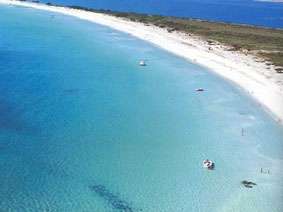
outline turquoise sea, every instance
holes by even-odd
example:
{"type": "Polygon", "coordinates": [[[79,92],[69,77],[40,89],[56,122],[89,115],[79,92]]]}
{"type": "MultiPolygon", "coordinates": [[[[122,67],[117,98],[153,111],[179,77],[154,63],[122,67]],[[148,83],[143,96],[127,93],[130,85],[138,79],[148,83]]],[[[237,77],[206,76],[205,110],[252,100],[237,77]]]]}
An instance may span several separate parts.
{"type": "Polygon", "coordinates": [[[0,212],[37,212],[42,211],[75,212],[79,211],[88,212],[182,212],[187,211],[198,212],[281,212],[283,207],[283,128],[277,123],[238,87],[213,74],[208,69],[183,59],[127,34],[109,28],[72,17],[29,8],[0,5],[0,212]],[[207,158],[215,161],[215,168],[212,172],[203,168],[202,161],[207,158]],[[258,184],[252,188],[246,188],[240,183],[244,179],[258,184]],[[140,60],[147,60],[147,66],[142,68],[138,65],[140,60]],[[205,92],[194,92],[198,87],[203,87],[205,92]],[[260,172],[260,168],[270,170],[270,174],[260,172]]]}

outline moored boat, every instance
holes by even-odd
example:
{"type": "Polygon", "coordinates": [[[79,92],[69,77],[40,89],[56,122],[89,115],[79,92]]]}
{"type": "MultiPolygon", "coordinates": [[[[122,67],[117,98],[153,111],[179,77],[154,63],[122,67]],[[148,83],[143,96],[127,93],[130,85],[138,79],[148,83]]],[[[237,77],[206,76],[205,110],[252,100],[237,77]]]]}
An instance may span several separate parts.
{"type": "Polygon", "coordinates": [[[204,91],[204,89],[202,88],[199,88],[194,90],[198,91],[204,91]]]}
{"type": "Polygon", "coordinates": [[[204,167],[209,169],[212,170],[214,166],[214,163],[211,161],[207,159],[203,161],[203,165],[204,167]]]}
{"type": "Polygon", "coordinates": [[[139,65],[140,63],[140,66],[145,66],[145,64],[146,66],[145,61],[140,61],[139,65]]]}

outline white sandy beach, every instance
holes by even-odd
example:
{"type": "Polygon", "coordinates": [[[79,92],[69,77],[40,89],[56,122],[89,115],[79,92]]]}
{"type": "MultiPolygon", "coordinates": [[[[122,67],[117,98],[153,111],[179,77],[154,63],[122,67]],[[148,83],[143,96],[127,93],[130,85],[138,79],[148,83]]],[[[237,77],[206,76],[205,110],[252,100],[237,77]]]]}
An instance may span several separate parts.
{"type": "Polygon", "coordinates": [[[123,31],[160,47],[163,49],[207,67],[221,76],[237,84],[239,88],[242,88],[258,102],[258,106],[271,113],[276,120],[282,124],[283,116],[283,74],[276,73],[273,66],[269,66],[260,58],[242,53],[227,51],[228,47],[218,44],[211,46],[203,39],[199,37],[178,32],[169,33],[166,29],[162,29],[154,26],[147,26],[141,23],[132,22],[124,19],[102,14],[61,7],[50,6],[34,3],[14,1],[15,0],[0,0],[0,3],[31,7],[48,11],[62,13],[100,24],[105,25],[117,30],[123,31]],[[208,50],[210,46],[213,50],[208,50]]]}

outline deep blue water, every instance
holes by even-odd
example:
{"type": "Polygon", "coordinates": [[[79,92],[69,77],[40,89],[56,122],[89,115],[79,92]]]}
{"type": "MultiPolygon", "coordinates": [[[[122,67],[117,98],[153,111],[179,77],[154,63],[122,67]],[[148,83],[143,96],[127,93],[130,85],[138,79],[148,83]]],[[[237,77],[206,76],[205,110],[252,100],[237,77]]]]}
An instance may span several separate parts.
{"type": "Polygon", "coordinates": [[[220,211],[250,211],[255,212],[280,211],[283,207],[283,174],[282,165],[283,157],[283,128],[263,111],[239,89],[211,73],[206,69],[162,50],[124,33],[72,17],[59,14],[53,19],[50,18],[53,13],[27,8],[0,5],[0,212],[35,212],[42,211],[75,212],[79,211],[90,212],[170,212],[199,211],[203,212],[220,211]],[[207,158],[212,159],[216,165],[213,171],[202,168],[202,161],[207,158]],[[242,180],[254,181],[258,185],[249,189],[240,184],[242,180]],[[147,67],[138,66],[140,59],[147,59],[147,67]],[[260,174],[260,168],[269,169],[272,174],[260,174]],[[197,93],[194,88],[204,87],[205,91],[197,93]],[[241,127],[246,132],[241,137],[241,127]]]}
{"type": "Polygon", "coordinates": [[[180,17],[196,18],[208,20],[212,20],[230,22],[255,25],[278,28],[283,28],[283,3],[267,2],[260,2],[249,0],[165,0],[119,0],[121,1],[113,0],[43,0],[40,2],[50,2],[61,5],[76,5],[99,9],[107,9],[121,11],[126,11],[150,14],[157,14],[180,17]]]}

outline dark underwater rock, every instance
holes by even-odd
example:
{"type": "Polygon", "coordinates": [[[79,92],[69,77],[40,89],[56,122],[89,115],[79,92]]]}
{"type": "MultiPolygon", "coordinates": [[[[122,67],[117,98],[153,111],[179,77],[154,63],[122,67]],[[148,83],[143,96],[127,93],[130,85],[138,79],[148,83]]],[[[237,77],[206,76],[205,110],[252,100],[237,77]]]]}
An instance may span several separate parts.
{"type": "Polygon", "coordinates": [[[252,187],[258,184],[251,182],[250,182],[245,180],[240,182],[247,188],[254,188],[252,187]]]}
{"type": "Polygon", "coordinates": [[[130,212],[143,211],[140,209],[136,209],[131,206],[131,203],[129,203],[124,200],[120,199],[119,195],[111,192],[103,185],[92,185],[88,187],[95,192],[95,193],[106,201],[107,201],[109,205],[110,205],[116,210],[120,212],[130,212]]]}

